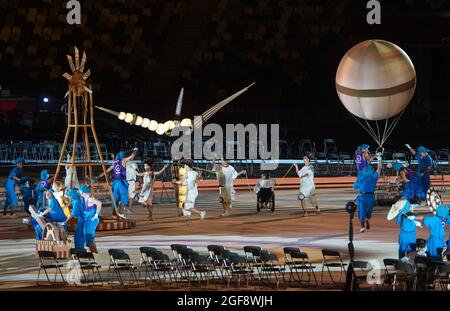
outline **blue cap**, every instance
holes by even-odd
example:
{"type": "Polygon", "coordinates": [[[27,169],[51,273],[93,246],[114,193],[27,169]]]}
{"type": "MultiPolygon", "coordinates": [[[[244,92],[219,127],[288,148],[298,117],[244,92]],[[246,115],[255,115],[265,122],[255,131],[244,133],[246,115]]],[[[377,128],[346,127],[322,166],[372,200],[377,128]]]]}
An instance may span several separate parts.
{"type": "Polygon", "coordinates": [[[439,205],[441,206],[438,206],[436,210],[436,214],[438,217],[447,218],[449,216],[449,212],[448,207],[444,205],[439,205]]]}
{"type": "Polygon", "coordinates": [[[420,153],[426,153],[431,151],[423,146],[419,146],[417,152],[420,153]]]}
{"type": "Polygon", "coordinates": [[[124,159],[123,158],[125,157],[125,153],[124,151],[120,151],[115,157],[116,162],[118,160],[124,159]]]}
{"type": "Polygon", "coordinates": [[[80,185],[78,188],[81,193],[90,193],[90,187],[89,187],[85,185],[80,185]]]}
{"type": "Polygon", "coordinates": [[[359,150],[368,149],[370,146],[367,144],[363,144],[359,146],[358,149],[359,150]]]}
{"type": "Polygon", "coordinates": [[[80,199],[80,195],[78,191],[74,189],[71,189],[67,191],[65,195],[73,200],[78,200],[80,199]]]}
{"type": "Polygon", "coordinates": [[[49,172],[46,168],[44,171],[43,169],[40,173],[41,180],[46,181],[47,181],[49,177],[50,177],[49,172]]]}
{"type": "Polygon", "coordinates": [[[14,162],[15,165],[16,163],[16,165],[20,163],[23,163],[21,164],[25,163],[25,160],[23,158],[19,157],[20,158],[16,158],[14,162]]]}

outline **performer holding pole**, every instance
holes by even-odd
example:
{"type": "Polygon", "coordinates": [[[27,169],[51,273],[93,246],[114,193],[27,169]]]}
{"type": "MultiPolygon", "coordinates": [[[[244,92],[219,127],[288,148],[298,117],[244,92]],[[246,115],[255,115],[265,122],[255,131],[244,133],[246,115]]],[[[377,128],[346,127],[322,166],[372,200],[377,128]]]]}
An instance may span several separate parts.
{"type": "Polygon", "coordinates": [[[213,169],[216,173],[219,184],[219,201],[222,203],[224,211],[220,216],[228,216],[229,212],[232,208],[232,201],[234,201],[235,196],[235,192],[233,184],[234,180],[241,175],[246,173],[245,169],[238,173],[234,168],[234,167],[228,164],[227,160],[223,159],[221,164],[217,164],[215,158],[213,158],[212,163],[213,169]]]}
{"type": "MultiPolygon", "coordinates": [[[[121,211],[119,207],[119,201],[122,207],[128,206],[128,183],[126,179],[126,170],[125,168],[128,161],[132,161],[135,157],[139,148],[134,148],[132,154],[128,157],[124,157],[126,156],[125,151],[120,151],[116,156],[113,164],[108,168],[106,172],[108,173],[113,170],[114,172],[114,179],[112,185],[112,189],[114,200],[117,205],[118,215],[117,215],[116,210],[116,206],[112,205],[112,210],[113,216],[117,216],[122,218],[125,218],[121,211]]],[[[98,179],[104,176],[104,173],[102,173],[95,178],[98,179]]]]}
{"type": "Polygon", "coordinates": [[[358,146],[356,151],[355,152],[355,161],[357,169],[357,178],[354,185],[354,189],[357,189],[360,177],[365,167],[369,165],[370,162],[374,160],[377,156],[370,156],[370,154],[369,150],[370,146],[367,144],[363,144],[359,146],[358,146]]]}
{"type": "Polygon", "coordinates": [[[376,172],[370,165],[365,166],[359,178],[359,180],[356,186],[359,193],[357,198],[358,216],[361,225],[360,232],[363,233],[366,229],[370,230],[370,225],[369,221],[371,217],[373,209],[375,205],[375,198],[374,194],[376,186],[382,167],[382,153],[378,152],[376,155],[378,160],[378,164],[376,172]]]}
{"type": "Polygon", "coordinates": [[[422,146],[418,147],[417,151],[412,148],[409,144],[404,145],[407,147],[418,162],[418,173],[420,177],[420,182],[422,189],[425,195],[430,187],[430,174],[433,168],[433,161],[431,157],[428,153],[430,150],[422,146]]]}
{"type": "Polygon", "coordinates": [[[153,171],[152,162],[149,158],[144,163],[144,167],[145,173],[137,173],[136,176],[143,177],[143,183],[141,191],[139,195],[139,203],[143,204],[147,207],[149,215],[148,220],[152,221],[154,220],[153,215],[153,205],[154,183],[155,177],[163,173],[165,169],[170,165],[166,164],[160,171],[155,172],[153,171]]]}
{"type": "Polygon", "coordinates": [[[15,187],[20,181],[22,176],[24,163],[25,162],[23,158],[18,158],[14,161],[15,167],[11,171],[7,178],[4,186],[6,194],[6,199],[4,205],[3,216],[6,216],[8,208],[10,209],[10,216],[14,216],[14,208],[18,206],[18,201],[17,196],[15,191],[15,187]]]}
{"type": "Polygon", "coordinates": [[[300,201],[300,205],[303,210],[303,216],[308,216],[308,212],[307,214],[305,199],[308,198],[313,207],[315,207],[318,214],[320,214],[320,210],[317,202],[317,198],[315,193],[314,174],[314,169],[310,162],[309,156],[303,156],[304,165],[299,171],[298,164],[293,164],[300,179],[300,192],[298,196],[300,201]]]}

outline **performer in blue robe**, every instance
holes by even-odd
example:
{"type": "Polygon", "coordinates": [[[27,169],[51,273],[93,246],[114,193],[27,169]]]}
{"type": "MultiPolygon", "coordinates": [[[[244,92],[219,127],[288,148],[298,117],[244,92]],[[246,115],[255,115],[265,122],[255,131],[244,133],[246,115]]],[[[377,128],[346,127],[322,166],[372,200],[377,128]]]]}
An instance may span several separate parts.
{"type": "Polygon", "coordinates": [[[70,189],[65,195],[71,199],[71,203],[72,208],[70,217],[66,221],[66,225],[70,219],[75,217],[77,219],[77,223],[74,235],[75,244],[75,248],[79,249],[83,249],[85,246],[85,236],[84,229],[85,223],[84,210],[85,206],[78,191],[74,189],[70,189]]]}
{"type": "Polygon", "coordinates": [[[416,244],[416,236],[417,226],[421,224],[415,220],[415,217],[412,213],[414,209],[415,205],[411,204],[408,200],[404,200],[404,205],[397,218],[397,224],[400,225],[399,242],[399,250],[398,254],[400,259],[406,256],[410,253],[416,250],[412,247],[416,244]]]}
{"type": "Polygon", "coordinates": [[[369,151],[369,147],[371,147],[367,144],[364,144],[359,146],[355,152],[355,161],[357,169],[357,178],[353,186],[355,188],[353,189],[358,189],[358,185],[360,177],[361,176],[363,171],[369,164],[374,158],[375,157],[370,157],[369,151]]]}
{"type": "Polygon", "coordinates": [[[375,197],[374,195],[378,178],[381,172],[382,166],[381,153],[377,154],[378,163],[378,167],[376,171],[369,165],[364,168],[359,178],[359,181],[357,185],[357,189],[359,192],[357,199],[358,212],[358,216],[361,226],[360,233],[364,232],[366,228],[370,230],[370,225],[369,221],[371,217],[373,209],[375,205],[375,197]]]}
{"type": "Polygon", "coordinates": [[[23,171],[24,159],[22,158],[18,158],[14,161],[15,167],[11,171],[6,180],[4,185],[6,194],[6,199],[4,205],[3,215],[6,216],[8,208],[10,209],[10,216],[14,215],[14,208],[18,206],[18,201],[17,196],[15,190],[15,186],[20,182],[22,175],[23,171]]]}
{"type": "Polygon", "coordinates": [[[22,195],[24,204],[24,210],[27,214],[31,214],[30,213],[29,209],[30,205],[36,206],[37,200],[38,200],[37,195],[37,193],[35,189],[36,187],[34,183],[34,180],[28,177],[22,177],[21,181],[20,182],[20,191],[22,195]]]}
{"type": "Polygon", "coordinates": [[[428,153],[430,150],[422,146],[418,147],[417,151],[412,148],[407,144],[405,146],[408,148],[418,162],[418,172],[420,179],[420,183],[422,187],[423,193],[424,191],[425,195],[430,187],[430,173],[432,172],[434,164],[432,158],[428,153]]]}
{"type": "MultiPolygon", "coordinates": [[[[116,156],[113,165],[108,168],[107,173],[113,170],[114,178],[112,184],[112,189],[114,200],[116,205],[112,204],[112,210],[113,216],[118,216],[122,218],[125,218],[121,211],[122,207],[126,207],[129,203],[128,198],[128,183],[126,177],[126,162],[133,160],[136,155],[138,149],[134,148],[132,153],[129,157],[125,157],[125,151],[120,151],[116,156]],[[119,215],[116,215],[116,210],[119,210],[119,215]]],[[[96,180],[104,176],[104,174],[102,173],[93,180],[96,180]]]]}
{"type": "Polygon", "coordinates": [[[438,249],[443,249],[445,246],[445,227],[449,214],[448,208],[444,205],[440,205],[436,210],[436,215],[424,217],[423,223],[425,227],[429,228],[430,235],[427,241],[427,247],[431,257],[434,259],[441,260],[441,255],[438,251],[438,249]]]}
{"type": "Polygon", "coordinates": [[[402,197],[406,198],[411,204],[418,203],[426,200],[426,195],[423,191],[422,187],[420,183],[420,179],[416,172],[408,168],[402,168],[399,173],[399,177],[403,185],[402,197]]]}
{"type": "Polygon", "coordinates": [[[84,185],[80,185],[79,189],[81,193],[82,200],[84,207],[84,230],[86,245],[88,246],[92,253],[98,253],[97,248],[95,242],[95,235],[96,229],[99,223],[99,216],[101,211],[102,205],[101,201],[98,200],[91,196],[90,188],[84,185]]]}

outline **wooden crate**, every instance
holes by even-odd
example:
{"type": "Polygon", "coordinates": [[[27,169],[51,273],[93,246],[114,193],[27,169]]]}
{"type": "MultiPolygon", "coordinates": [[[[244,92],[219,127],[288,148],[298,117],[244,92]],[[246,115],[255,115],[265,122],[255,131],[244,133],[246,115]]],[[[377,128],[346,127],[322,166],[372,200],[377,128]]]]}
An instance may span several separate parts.
{"type": "Polygon", "coordinates": [[[60,241],[36,240],[36,241],[36,257],[38,251],[50,251],[55,253],[57,258],[60,259],[66,259],[70,257],[70,250],[72,247],[72,240],[60,241]]]}

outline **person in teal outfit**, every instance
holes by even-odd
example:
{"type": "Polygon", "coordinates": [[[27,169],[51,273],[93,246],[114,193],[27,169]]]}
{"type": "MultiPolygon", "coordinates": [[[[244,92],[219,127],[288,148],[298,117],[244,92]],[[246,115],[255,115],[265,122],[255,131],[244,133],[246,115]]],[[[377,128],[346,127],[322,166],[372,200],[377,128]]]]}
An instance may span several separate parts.
{"type": "Polygon", "coordinates": [[[416,205],[412,204],[406,199],[402,199],[400,202],[404,204],[397,218],[397,223],[400,227],[399,240],[399,249],[398,254],[400,259],[406,256],[410,253],[416,250],[413,248],[416,242],[416,236],[417,226],[420,226],[420,222],[416,221],[413,212],[416,205]]]}
{"type": "Polygon", "coordinates": [[[74,235],[75,248],[80,249],[84,249],[86,243],[85,240],[84,226],[85,226],[84,208],[84,204],[82,200],[79,192],[75,189],[70,189],[65,195],[71,199],[71,203],[72,208],[70,217],[65,221],[66,225],[69,221],[69,220],[75,217],[77,219],[77,223],[74,235]]]}
{"type": "Polygon", "coordinates": [[[357,198],[358,216],[361,226],[360,232],[363,233],[366,228],[370,230],[370,225],[369,221],[371,217],[373,209],[375,205],[375,197],[374,195],[378,178],[381,173],[382,165],[381,157],[381,153],[377,153],[378,165],[376,172],[370,165],[365,166],[361,174],[358,178],[357,188],[356,189],[360,192],[357,198]]]}
{"type": "Polygon", "coordinates": [[[92,253],[98,253],[97,248],[95,242],[95,235],[96,229],[99,223],[99,217],[102,206],[102,202],[92,197],[90,188],[85,185],[80,185],[79,188],[81,195],[81,199],[83,203],[84,207],[84,230],[86,245],[88,246],[92,253]]]}
{"type": "Polygon", "coordinates": [[[53,194],[53,191],[47,191],[46,194],[46,201],[44,204],[44,211],[42,212],[38,212],[36,216],[40,217],[44,216],[49,218],[52,222],[63,223],[68,219],[64,213],[62,208],[53,194]]]}
{"type": "Polygon", "coordinates": [[[441,255],[437,249],[444,249],[445,245],[445,226],[448,220],[449,212],[448,208],[444,205],[440,205],[436,210],[436,215],[430,216],[425,216],[423,220],[424,226],[429,229],[430,236],[427,240],[427,247],[431,257],[435,259],[441,260],[441,255]]]}
{"type": "Polygon", "coordinates": [[[23,169],[24,162],[25,162],[23,158],[18,158],[14,161],[15,167],[11,171],[7,178],[4,186],[6,194],[6,199],[4,205],[3,215],[6,216],[9,207],[10,211],[10,215],[13,216],[14,214],[14,210],[18,205],[18,201],[17,196],[15,191],[15,187],[21,180],[23,169]]]}
{"type": "Polygon", "coordinates": [[[430,175],[433,169],[434,164],[432,159],[429,154],[430,150],[422,146],[418,147],[417,151],[412,148],[408,144],[404,145],[407,147],[418,162],[418,170],[419,178],[422,189],[425,195],[430,187],[430,175]]]}

